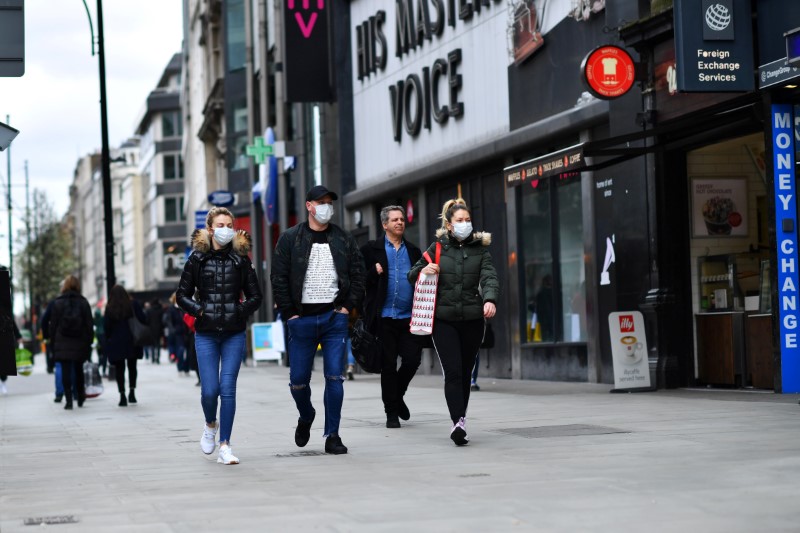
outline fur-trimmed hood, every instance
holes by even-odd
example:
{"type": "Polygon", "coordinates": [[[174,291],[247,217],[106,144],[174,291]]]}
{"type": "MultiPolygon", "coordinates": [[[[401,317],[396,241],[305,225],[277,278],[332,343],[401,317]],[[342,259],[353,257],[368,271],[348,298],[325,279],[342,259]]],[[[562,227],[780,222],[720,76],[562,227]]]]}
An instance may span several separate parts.
{"type": "MultiPolygon", "coordinates": [[[[209,253],[212,249],[211,236],[207,229],[196,229],[192,234],[190,242],[193,250],[202,253],[209,253]]],[[[238,255],[246,257],[252,248],[252,240],[250,235],[244,230],[237,230],[231,242],[233,251],[238,255]]]]}
{"type": "MultiPolygon", "coordinates": [[[[480,241],[483,246],[489,246],[491,243],[491,233],[487,232],[475,232],[472,234],[473,240],[480,241]]],[[[435,234],[437,238],[441,238],[449,235],[449,231],[445,228],[438,228],[435,234]]]]}

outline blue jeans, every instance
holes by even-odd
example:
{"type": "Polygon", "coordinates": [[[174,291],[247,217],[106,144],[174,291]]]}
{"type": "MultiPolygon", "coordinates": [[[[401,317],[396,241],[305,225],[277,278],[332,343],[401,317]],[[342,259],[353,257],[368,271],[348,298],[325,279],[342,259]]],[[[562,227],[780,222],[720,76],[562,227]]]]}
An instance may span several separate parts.
{"type": "Polygon", "coordinates": [[[219,413],[219,443],[230,442],[230,438],[236,409],[236,384],[241,363],[241,355],[245,341],[245,332],[229,333],[219,333],[197,332],[195,336],[195,344],[197,356],[198,372],[201,382],[201,403],[205,418],[206,424],[213,424],[217,417],[218,399],[221,399],[219,413]]]}
{"type": "Polygon", "coordinates": [[[323,370],[325,378],[324,400],[325,412],[325,422],[324,437],[334,434],[338,434],[343,400],[343,376],[346,341],[348,337],[348,315],[331,311],[317,315],[297,318],[287,321],[288,337],[288,352],[290,368],[290,390],[296,404],[300,418],[304,421],[311,421],[314,415],[314,409],[311,402],[310,380],[317,346],[321,344],[323,355],[323,370]]]}
{"type": "MultiPolygon", "coordinates": [[[[64,396],[65,392],[63,384],[63,372],[62,363],[59,361],[54,363],[55,391],[55,396],[64,396]]],[[[77,371],[74,365],[72,369],[71,383],[74,385],[77,381],[76,372],[77,371]]],[[[77,398],[77,390],[73,395],[73,391],[69,391],[67,398],[77,398]]],[[[80,370],[82,373],[82,366],[80,365],[80,370]]]]}
{"type": "Polygon", "coordinates": [[[189,372],[188,362],[186,361],[185,354],[185,345],[183,335],[173,334],[168,336],[167,343],[169,352],[176,355],[176,367],[179,372],[189,372]]]}
{"type": "Polygon", "coordinates": [[[346,339],[347,362],[347,364],[353,366],[357,363],[352,352],[351,340],[349,336],[349,332],[348,330],[348,335],[346,339]]]}

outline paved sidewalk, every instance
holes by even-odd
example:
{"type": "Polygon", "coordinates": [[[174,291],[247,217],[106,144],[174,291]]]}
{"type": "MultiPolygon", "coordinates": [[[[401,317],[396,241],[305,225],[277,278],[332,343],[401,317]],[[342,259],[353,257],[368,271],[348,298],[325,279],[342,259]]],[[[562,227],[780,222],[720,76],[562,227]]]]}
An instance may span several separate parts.
{"type": "Polygon", "coordinates": [[[8,378],[9,394],[0,398],[0,533],[35,531],[24,520],[39,517],[71,517],[77,523],[46,526],[57,532],[354,531],[682,531],[800,531],[800,408],[795,397],[751,393],[674,391],[632,394],[608,394],[609,385],[549,383],[483,379],[481,392],[473,393],[468,424],[471,445],[457,449],[448,438],[450,427],[439,376],[416,376],[406,399],[413,417],[399,429],[385,429],[378,376],[359,375],[346,384],[341,436],[351,452],[343,456],[324,455],[321,364],[313,376],[312,395],[318,414],[309,445],[299,450],[292,441],[297,414],[288,390],[288,369],[272,365],[241,368],[237,415],[231,442],[241,465],[224,467],[199,451],[203,423],[195,377],[179,376],[173,365],[141,362],[137,405],[120,409],[114,384],[107,381],[105,394],[70,412],[52,401],[52,378],[39,365],[31,377],[8,378]]]}

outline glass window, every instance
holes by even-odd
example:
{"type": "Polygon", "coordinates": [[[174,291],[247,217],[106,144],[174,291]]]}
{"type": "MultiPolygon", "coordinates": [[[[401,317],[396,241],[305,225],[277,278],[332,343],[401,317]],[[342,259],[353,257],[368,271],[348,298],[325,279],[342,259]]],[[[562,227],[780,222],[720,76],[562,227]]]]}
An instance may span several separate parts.
{"type": "Polygon", "coordinates": [[[522,248],[524,256],[525,302],[525,319],[528,342],[552,342],[554,329],[552,285],[553,277],[553,265],[551,229],[550,184],[549,180],[539,180],[534,187],[526,184],[522,197],[522,248]]]}
{"type": "Polygon", "coordinates": [[[246,59],[245,48],[245,25],[244,0],[230,0],[226,2],[227,8],[226,14],[227,58],[227,65],[228,71],[232,71],[244,68],[246,59]]]}
{"type": "Polygon", "coordinates": [[[183,179],[184,175],[183,174],[184,168],[182,158],[182,156],[178,154],[170,154],[168,155],[164,155],[164,181],[168,180],[183,179]]]}
{"type": "Polygon", "coordinates": [[[182,119],[181,114],[178,110],[174,112],[166,112],[161,115],[162,127],[162,137],[166,138],[169,137],[178,137],[182,135],[182,119]]]}
{"type": "Polygon", "coordinates": [[[581,189],[580,178],[560,181],[558,191],[559,270],[561,290],[561,308],[563,312],[563,333],[561,340],[568,342],[579,342],[586,341],[585,291],[585,273],[583,236],[581,189]]]}
{"type": "Polygon", "coordinates": [[[525,286],[524,319],[527,342],[586,342],[585,293],[585,277],[581,185],[579,176],[545,178],[525,185],[522,195],[521,228],[525,286]]]}
{"type": "Polygon", "coordinates": [[[165,197],[165,222],[180,222],[185,221],[184,206],[184,197],[165,197]]]}

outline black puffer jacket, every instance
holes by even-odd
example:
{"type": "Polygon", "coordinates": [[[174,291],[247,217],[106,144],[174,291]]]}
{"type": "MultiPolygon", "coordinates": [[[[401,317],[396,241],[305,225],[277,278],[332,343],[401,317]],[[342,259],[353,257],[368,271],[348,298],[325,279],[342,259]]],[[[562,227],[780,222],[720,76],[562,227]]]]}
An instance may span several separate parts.
{"type": "Polygon", "coordinates": [[[262,300],[262,295],[253,265],[247,255],[251,247],[250,235],[243,231],[238,231],[231,243],[219,250],[213,250],[210,235],[206,229],[194,231],[192,238],[193,251],[185,265],[176,294],[176,302],[187,313],[197,318],[195,325],[197,332],[238,332],[246,330],[246,318],[257,310],[262,300]],[[199,297],[193,299],[196,289],[199,297]],[[244,300],[240,301],[243,293],[244,300]]]}
{"type": "MultiPolygon", "coordinates": [[[[278,241],[273,258],[271,281],[274,299],[284,321],[294,316],[303,314],[302,292],[312,246],[313,237],[307,221],[286,230],[278,241]]],[[[364,296],[365,278],[363,258],[356,242],[352,235],[346,232],[334,224],[330,224],[327,234],[328,242],[338,278],[339,291],[334,304],[336,308],[343,307],[350,311],[359,307],[364,296]]]]}
{"type": "Polygon", "coordinates": [[[82,362],[89,359],[94,335],[94,325],[90,306],[87,300],[77,292],[67,291],[56,298],[53,303],[52,313],[49,324],[49,340],[51,344],[51,350],[56,361],[73,361],[82,362]],[[74,328],[70,328],[68,336],[64,334],[64,329],[61,325],[61,321],[68,307],[74,307],[76,315],[81,317],[80,324],[76,324],[74,328]]]}

